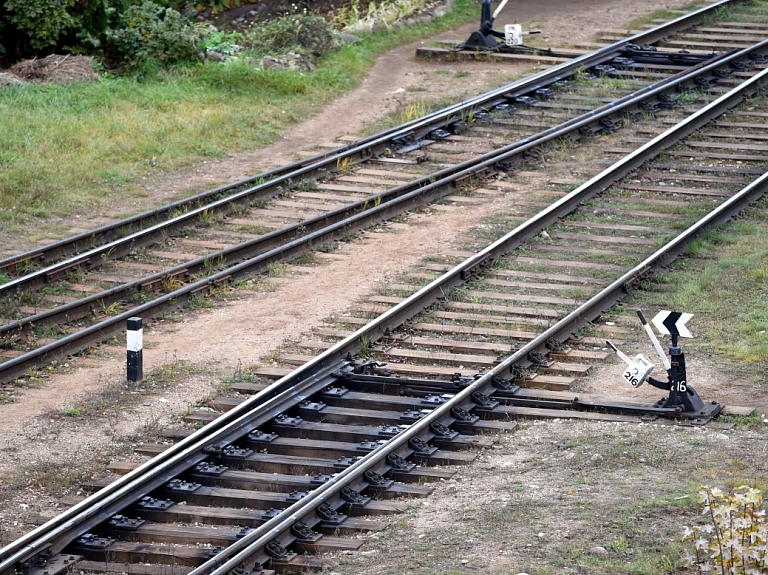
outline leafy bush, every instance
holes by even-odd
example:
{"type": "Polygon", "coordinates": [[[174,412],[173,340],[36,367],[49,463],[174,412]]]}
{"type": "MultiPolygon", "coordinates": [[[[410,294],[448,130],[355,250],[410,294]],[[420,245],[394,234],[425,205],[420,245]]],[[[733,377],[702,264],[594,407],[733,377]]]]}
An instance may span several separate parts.
{"type": "Polygon", "coordinates": [[[256,23],[245,35],[246,41],[255,51],[266,54],[284,54],[288,52],[297,52],[315,59],[331,49],[334,44],[333,30],[326,20],[316,15],[306,13],[304,14],[294,14],[274,19],[268,22],[256,23]]]}
{"type": "MultiPolygon", "coordinates": [[[[26,36],[32,48],[40,49],[56,44],[60,36],[76,25],[77,21],[69,11],[74,5],[74,0],[5,0],[3,7],[8,24],[14,28],[19,35],[26,36]]],[[[0,11],[0,22],[2,19],[3,13],[0,11]]]]}
{"type": "Polygon", "coordinates": [[[200,11],[209,10],[213,13],[216,13],[239,6],[243,2],[240,0],[200,0],[196,5],[196,9],[200,11]]]}
{"type": "Polygon", "coordinates": [[[334,21],[337,26],[352,31],[371,31],[377,26],[390,27],[419,11],[425,8],[428,0],[386,0],[378,4],[374,1],[362,0],[351,0],[348,5],[336,11],[334,15],[334,21]]]}
{"type": "Polygon", "coordinates": [[[131,6],[126,13],[121,27],[107,31],[108,51],[122,60],[126,61],[134,67],[155,61],[167,65],[197,59],[199,51],[198,45],[202,40],[205,33],[205,28],[193,26],[189,17],[171,8],[161,6],[149,0],[145,0],[139,5],[131,6]]]}
{"type": "MultiPolygon", "coordinates": [[[[189,17],[195,13],[193,8],[183,15],[180,11],[189,4],[186,0],[0,0],[0,55],[7,54],[10,63],[17,58],[28,58],[55,51],[106,55],[109,59],[128,60],[133,63],[150,59],[162,63],[172,63],[195,58],[198,52],[196,44],[202,29],[195,29],[189,17]]],[[[222,0],[206,0],[205,5],[222,0]]],[[[230,4],[236,0],[227,0],[230,4]]]]}
{"type": "MultiPolygon", "coordinates": [[[[240,37],[235,33],[219,32],[194,22],[195,10],[208,10],[214,13],[242,4],[243,0],[0,0],[0,58],[5,66],[17,60],[59,52],[79,53],[99,56],[118,66],[126,63],[133,69],[149,69],[197,59],[204,52],[214,52],[227,56],[239,52],[243,43],[263,54],[280,55],[295,51],[305,60],[312,62],[334,46],[333,28],[323,18],[304,12],[253,25],[250,32],[240,37]]],[[[354,0],[364,7],[368,0],[354,0]]],[[[301,0],[300,4],[309,4],[311,0],[301,0]]],[[[399,0],[420,2],[425,0],[399,0]]]]}
{"type": "Polygon", "coordinates": [[[700,573],[710,573],[714,569],[724,575],[758,575],[768,573],[768,526],[765,522],[765,511],[762,507],[763,499],[759,490],[744,485],[733,490],[733,494],[727,494],[718,489],[706,488],[700,494],[700,502],[705,504],[705,513],[709,516],[711,523],[691,528],[686,527],[683,540],[693,541],[696,554],[687,556],[689,564],[698,568],[700,573]]]}
{"type": "Polygon", "coordinates": [[[212,30],[202,38],[201,49],[205,52],[215,52],[227,56],[231,56],[243,50],[241,44],[243,36],[237,32],[229,32],[218,30],[212,30]]]}

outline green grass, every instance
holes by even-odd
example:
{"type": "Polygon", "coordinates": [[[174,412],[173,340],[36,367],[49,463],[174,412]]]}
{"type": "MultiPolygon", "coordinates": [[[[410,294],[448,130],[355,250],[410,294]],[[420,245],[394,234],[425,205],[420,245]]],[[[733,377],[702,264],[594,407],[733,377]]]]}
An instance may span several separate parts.
{"type": "Polygon", "coordinates": [[[635,293],[639,303],[659,308],[694,313],[694,317],[688,325],[695,339],[683,341],[686,346],[709,350],[736,365],[751,365],[751,372],[763,374],[768,366],[768,247],[768,230],[764,223],[768,217],[768,206],[764,198],[758,206],[750,209],[745,217],[710,232],[687,248],[687,258],[674,265],[674,273],[659,273],[652,277],[644,292],[635,293]]]}
{"type": "Polygon", "coordinates": [[[141,180],[155,177],[156,172],[176,170],[210,158],[221,158],[231,153],[267,145],[278,138],[287,127],[320,111],[321,105],[358,85],[372,65],[377,55],[396,46],[475,19],[478,7],[469,0],[458,0],[453,11],[429,24],[361,34],[362,40],[323,57],[316,70],[308,74],[284,70],[260,70],[243,60],[220,63],[209,62],[165,71],[145,79],[108,77],[92,84],[9,86],[0,91],[0,226],[13,234],[38,221],[90,212],[97,206],[108,206],[117,198],[143,193],[140,188],[141,180]]]}
{"type": "Polygon", "coordinates": [[[679,11],[672,11],[663,9],[657,10],[646,16],[641,17],[631,22],[628,26],[628,28],[638,28],[643,25],[651,23],[653,20],[657,19],[672,20],[680,16],[683,11],[688,12],[705,6],[709,4],[709,2],[703,1],[694,1],[687,5],[679,8],[679,11]]]}
{"type": "Polygon", "coordinates": [[[750,414],[745,416],[735,415],[722,415],[718,416],[718,421],[726,423],[732,423],[739,426],[755,429],[763,428],[763,418],[758,410],[753,410],[750,414]]]}

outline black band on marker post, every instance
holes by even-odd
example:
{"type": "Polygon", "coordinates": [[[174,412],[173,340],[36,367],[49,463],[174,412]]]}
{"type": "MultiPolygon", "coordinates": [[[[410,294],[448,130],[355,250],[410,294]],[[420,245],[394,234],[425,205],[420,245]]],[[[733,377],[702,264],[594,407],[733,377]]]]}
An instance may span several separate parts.
{"type": "Polygon", "coordinates": [[[138,317],[132,317],[127,320],[127,332],[126,336],[127,354],[127,380],[131,382],[137,382],[143,380],[143,337],[142,318],[138,317]]]}

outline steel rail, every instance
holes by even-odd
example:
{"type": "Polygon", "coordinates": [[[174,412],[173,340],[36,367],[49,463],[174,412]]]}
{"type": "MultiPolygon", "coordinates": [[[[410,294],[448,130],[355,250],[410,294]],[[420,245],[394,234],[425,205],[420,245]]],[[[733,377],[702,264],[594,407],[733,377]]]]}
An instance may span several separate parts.
{"type": "Polygon", "coordinates": [[[209,457],[203,450],[208,447],[225,442],[229,436],[242,436],[259,425],[258,416],[273,416],[282,411],[286,402],[299,401],[312,394],[312,387],[325,387],[329,376],[340,368],[343,361],[316,369],[313,375],[304,374],[301,381],[288,386],[273,385],[255,395],[242,405],[176,444],[167,451],[145,463],[73,507],[0,550],[0,574],[7,575],[13,572],[16,564],[26,561],[43,551],[60,552],[69,542],[89,529],[197,463],[209,457]]]}
{"type": "MultiPolygon", "coordinates": [[[[410,439],[437,420],[447,416],[453,408],[468,400],[472,394],[490,386],[494,378],[509,374],[512,367],[526,358],[530,352],[543,349],[550,339],[564,340],[573,335],[582,326],[598,317],[624,296],[630,287],[653,268],[667,265],[679,255],[687,244],[703,230],[725,222],[763,195],[768,187],[768,171],[715,209],[559,321],[482,375],[471,384],[391,440],[348,468],[340,472],[305,498],[295,503],[278,516],[269,521],[203,564],[192,570],[188,575],[226,575],[234,571],[237,566],[246,563],[250,557],[328,499],[333,493],[352,480],[361,476],[376,461],[406,444],[410,439]]],[[[590,194],[593,187],[602,187],[605,181],[617,179],[612,175],[606,177],[606,173],[617,169],[622,172],[635,161],[631,160],[618,162],[558,202],[564,206],[571,206],[573,198],[582,201],[582,193],[590,194]]],[[[636,158],[647,158],[647,154],[655,154],[669,146],[670,139],[696,130],[679,124],[630,155],[636,158]]],[[[739,89],[739,94],[728,94],[723,102],[717,101],[690,118],[693,126],[717,116],[743,99],[743,91],[739,89]]],[[[495,257],[499,251],[506,251],[511,239],[523,231],[524,224],[472,258],[480,261],[495,257]]],[[[454,268],[376,320],[377,325],[385,315],[396,315],[397,308],[408,308],[424,294],[432,291],[449,275],[455,275],[458,268],[454,268]]],[[[346,341],[371,335],[369,327],[365,326],[348,337],[346,341]]],[[[768,74],[766,69],[754,82],[763,81],[768,74]]]]}
{"type": "MultiPolygon", "coordinates": [[[[167,278],[183,274],[192,277],[210,260],[242,260],[282,244],[301,233],[316,231],[327,225],[366,210],[372,202],[385,202],[439,179],[443,179],[467,169],[498,154],[519,149],[521,154],[537,146],[617,114],[651,97],[674,89],[681,90],[688,83],[707,74],[713,75],[714,71],[723,65],[737,61],[750,53],[760,51],[766,45],[759,43],[754,46],[727,56],[713,57],[713,61],[701,63],[687,70],[661,80],[594,110],[482,155],[382,192],[265,234],[255,239],[217,251],[157,273],[142,277],[123,285],[103,291],[11,323],[0,327],[0,335],[7,333],[23,334],[25,327],[32,325],[49,324],[80,319],[89,313],[92,305],[102,302],[105,306],[126,299],[126,293],[134,289],[144,289],[167,278]]],[[[79,255],[83,260],[98,255],[94,252],[79,255]]]]}
{"type": "MultiPolygon", "coordinates": [[[[229,412],[102,490],[0,551],[0,574],[11,573],[18,562],[27,560],[56,542],[55,552],[59,552],[65,543],[84,532],[78,530],[113,509],[116,501],[134,501],[164,481],[171,470],[190,467],[203,449],[252,426],[254,414],[263,414],[270,401],[281,395],[300,396],[321,379],[333,372],[347,354],[359,351],[362,339],[374,341],[437,299],[450,288],[463,282],[475,270],[484,267],[556,219],[570,213],[582,202],[621,178],[650,156],[658,153],[732,107],[757,90],[768,74],[768,69],[759,74],[653,140],[575,190],[535,217],[520,225],[505,236],[434,281],[366,326],[358,330],[320,355],[229,412]]],[[[623,295],[627,288],[654,265],[671,261],[696,232],[706,226],[724,221],[763,193],[768,178],[764,175],[715,210],[694,227],[666,245],[539,336],[476,382],[471,389],[475,390],[489,381],[491,374],[502,374],[530,351],[541,348],[549,338],[566,339],[584,322],[592,320],[623,295]]],[[[219,557],[220,562],[233,554],[245,553],[241,543],[219,557]]],[[[198,569],[224,569],[220,564],[209,563],[198,569]]],[[[435,410],[425,421],[433,421],[443,412],[435,410]]],[[[364,472],[361,467],[353,466],[348,473],[364,472]]],[[[248,537],[242,541],[253,544],[252,538],[248,537]]],[[[317,493],[326,497],[324,490],[317,493]]]]}
{"type": "Polygon", "coordinates": [[[23,334],[31,326],[79,319],[89,314],[95,307],[125,300],[128,293],[180,274],[193,275],[211,260],[235,260],[241,263],[82,330],[0,364],[0,381],[9,381],[53,359],[81,351],[89,346],[120,333],[126,319],[138,314],[150,315],[178,305],[179,299],[213,285],[221,284],[243,275],[262,272],[272,263],[300,255],[311,246],[342,237],[371,223],[403,212],[420,203],[431,202],[454,189],[457,181],[497,169],[498,165],[521,157],[534,148],[639,105],[643,102],[671,90],[678,90],[706,74],[712,74],[723,65],[738,61],[752,53],[768,50],[768,40],[748,48],[697,66],[651,85],[606,105],[537,134],[413,181],[273,232],[256,239],[234,246],[123,285],[3,326],[0,334],[23,334]],[[299,237],[301,231],[311,232],[299,237]]]}
{"type": "Polygon", "coordinates": [[[159,233],[158,226],[167,231],[180,227],[203,212],[222,208],[227,205],[273,194],[275,188],[289,179],[298,180],[320,173],[332,171],[341,157],[363,160],[390,146],[393,141],[406,137],[420,138],[436,128],[447,124],[476,108],[493,107],[511,97],[521,96],[566,78],[579,69],[587,69],[613,58],[630,45],[654,43],[671,34],[690,27],[724,6],[744,0],[721,0],[711,5],[630,37],[481,95],[447,107],[392,129],[383,131],[331,151],[201,193],[188,198],[72,237],[53,244],[0,260],[0,269],[15,269],[25,262],[55,259],[62,253],[78,250],[81,243],[89,246],[85,251],[62,261],[0,285],[0,295],[22,285],[43,285],[48,275],[63,272],[104,254],[123,255],[135,246],[150,242],[159,233]],[[219,199],[214,197],[252,184],[266,178],[270,180],[219,199]],[[166,217],[181,209],[187,212],[161,224],[149,223],[166,217]],[[93,247],[94,243],[106,242],[104,246],[93,247]],[[137,227],[146,231],[135,231],[137,227]]]}

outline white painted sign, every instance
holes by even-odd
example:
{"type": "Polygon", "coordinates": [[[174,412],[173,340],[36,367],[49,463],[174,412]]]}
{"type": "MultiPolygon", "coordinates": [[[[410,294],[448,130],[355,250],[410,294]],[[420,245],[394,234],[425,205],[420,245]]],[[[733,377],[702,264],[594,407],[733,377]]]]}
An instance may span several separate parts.
{"type": "Polygon", "coordinates": [[[682,337],[691,338],[693,337],[685,325],[693,316],[694,314],[689,313],[675,312],[667,310],[662,310],[654,317],[652,321],[659,333],[667,335],[678,335],[682,337]]]}
{"type": "Polygon", "coordinates": [[[504,26],[505,34],[505,44],[510,47],[522,45],[523,42],[522,37],[522,28],[520,24],[508,24],[504,26]]]}

